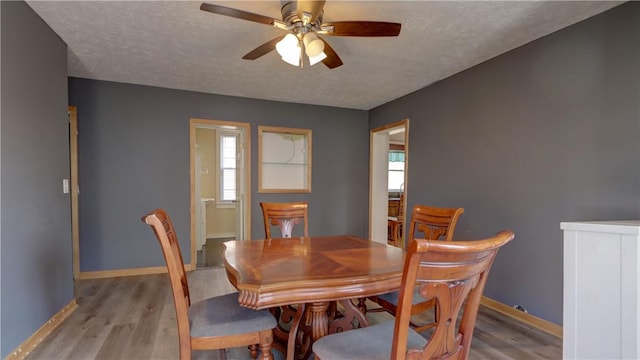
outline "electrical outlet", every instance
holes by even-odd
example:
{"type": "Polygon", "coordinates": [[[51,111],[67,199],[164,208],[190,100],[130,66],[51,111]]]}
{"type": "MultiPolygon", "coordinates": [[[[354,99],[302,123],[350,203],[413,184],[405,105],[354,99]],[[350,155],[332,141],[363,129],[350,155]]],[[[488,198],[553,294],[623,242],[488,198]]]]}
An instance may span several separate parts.
{"type": "Polygon", "coordinates": [[[515,309],[521,311],[525,313],[528,313],[528,311],[524,306],[517,304],[513,306],[515,309]]]}

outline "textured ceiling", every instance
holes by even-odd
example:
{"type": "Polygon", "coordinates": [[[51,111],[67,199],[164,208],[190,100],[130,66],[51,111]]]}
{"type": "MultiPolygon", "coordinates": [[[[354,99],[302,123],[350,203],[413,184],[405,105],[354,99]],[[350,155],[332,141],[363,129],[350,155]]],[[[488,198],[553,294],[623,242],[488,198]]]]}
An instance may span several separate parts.
{"type": "MultiPolygon", "coordinates": [[[[320,64],[302,69],[286,64],[273,52],[253,61],[241,60],[242,55],[284,32],[269,26],[199,11],[200,2],[186,1],[26,1],[68,45],[69,76],[262,99],[367,110],[412,92],[505,52],[616,6],[621,2],[546,1],[327,1],[324,7],[324,21],[361,20],[398,22],[403,24],[400,36],[387,38],[325,37],[344,62],[343,66],[331,70],[320,64]]],[[[210,1],[217,4],[240,9],[280,19],[280,1],[210,1]]]]}

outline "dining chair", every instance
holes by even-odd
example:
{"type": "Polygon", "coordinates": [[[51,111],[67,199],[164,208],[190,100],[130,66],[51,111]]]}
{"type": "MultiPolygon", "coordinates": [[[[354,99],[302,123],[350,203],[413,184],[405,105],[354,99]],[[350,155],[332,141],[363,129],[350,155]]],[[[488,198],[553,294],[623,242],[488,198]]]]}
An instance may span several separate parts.
{"type": "Polygon", "coordinates": [[[294,226],[302,223],[303,225],[304,236],[308,238],[308,202],[270,203],[265,202],[261,202],[260,204],[263,214],[266,239],[272,239],[271,228],[273,225],[280,230],[281,237],[286,238],[290,238],[292,235],[294,226]]]}
{"type": "MultiPolygon", "coordinates": [[[[265,233],[265,239],[273,239],[271,227],[277,227],[282,238],[291,238],[295,225],[303,224],[303,236],[308,237],[308,202],[290,202],[286,203],[260,202],[263,214],[265,233]]],[[[286,358],[291,358],[295,350],[295,336],[290,336],[290,334],[297,334],[305,307],[303,304],[287,305],[271,308],[268,310],[278,319],[278,323],[274,330],[274,335],[277,340],[275,344],[277,349],[288,354],[286,358]],[[286,349],[280,346],[281,343],[287,343],[286,349]]],[[[331,318],[335,317],[337,303],[333,302],[329,305],[328,316],[331,318]]]]}
{"type": "MultiPolygon", "coordinates": [[[[435,240],[452,241],[456,225],[460,215],[464,213],[464,208],[443,208],[420,205],[415,205],[413,209],[408,235],[410,241],[416,238],[418,234],[429,240],[435,240]]],[[[381,310],[387,311],[393,315],[396,315],[399,302],[399,291],[395,291],[377,296],[371,297],[369,299],[381,306],[381,310]]],[[[426,311],[434,306],[435,302],[429,299],[426,300],[418,294],[418,286],[414,293],[413,302],[412,315],[418,314],[426,311]]],[[[435,322],[419,325],[412,322],[412,325],[416,331],[422,331],[435,326],[435,322]]],[[[369,311],[375,311],[379,309],[366,310],[369,311]]]]}
{"type": "Polygon", "coordinates": [[[331,360],[350,359],[467,359],[482,295],[490,268],[499,249],[515,237],[512,231],[502,231],[493,237],[475,241],[456,241],[448,242],[433,240],[415,239],[411,241],[406,255],[400,291],[398,311],[394,320],[366,327],[328,335],[317,340],[313,345],[313,351],[317,359],[331,360]],[[437,309],[439,320],[428,338],[422,336],[409,325],[416,281],[419,285],[419,294],[425,299],[434,299],[438,304],[437,309]]]}
{"type": "Polygon", "coordinates": [[[252,359],[256,359],[258,355],[258,343],[261,354],[260,358],[264,360],[273,359],[271,351],[273,338],[272,330],[276,325],[276,320],[267,310],[259,311],[241,307],[238,302],[238,293],[233,293],[215,297],[200,301],[192,304],[184,264],[179,245],[172,222],[165,210],[157,209],[142,217],[142,221],[151,226],[161,246],[167,267],[171,285],[177,320],[180,360],[190,360],[192,350],[212,350],[219,349],[221,358],[226,359],[226,348],[248,345],[252,359]]]}
{"type": "Polygon", "coordinates": [[[394,246],[404,248],[404,244],[402,235],[403,233],[404,211],[404,193],[401,193],[398,202],[397,207],[398,207],[396,216],[388,216],[388,243],[394,246]]]}

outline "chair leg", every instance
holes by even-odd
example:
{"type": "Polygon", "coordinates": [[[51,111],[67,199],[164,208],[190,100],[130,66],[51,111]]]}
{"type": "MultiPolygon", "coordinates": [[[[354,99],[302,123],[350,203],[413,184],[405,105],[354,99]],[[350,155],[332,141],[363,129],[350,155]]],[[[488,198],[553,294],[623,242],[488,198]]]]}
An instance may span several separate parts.
{"type": "Polygon", "coordinates": [[[250,352],[250,355],[251,359],[257,359],[258,353],[258,345],[256,344],[251,344],[253,345],[249,345],[248,348],[250,352]]]}
{"type": "Polygon", "coordinates": [[[226,349],[219,349],[219,356],[221,360],[227,360],[226,349]]]}
{"type": "Polygon", "coordinates": [[[271,351],[272,348],[273,338],[272,330],[270,329],[268,330],[264,330],[260,332],[260,344],[261,356],[261,360],[272,360],[274,359],[273,355],[271,351]]]}

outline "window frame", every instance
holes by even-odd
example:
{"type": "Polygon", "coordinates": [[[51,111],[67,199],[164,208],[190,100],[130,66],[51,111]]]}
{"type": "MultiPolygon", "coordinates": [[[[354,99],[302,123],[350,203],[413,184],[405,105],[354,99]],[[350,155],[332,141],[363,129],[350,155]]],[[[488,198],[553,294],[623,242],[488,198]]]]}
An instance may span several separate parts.
{"type": "MultiPolygon", "coordinates": [[[[406,158],[402,161],[403,167],[402,165],[402,169],[398,170],[394,169],[390,169],[390,165],[391,161],[389,160],[388,159],[387,166],[387,171],[388,179],[389,179],[392,172],[401,173],[403,182],[398,189],[394,188],[393,189],[389,187],[389,180],[387,184],[387,189],[389,193],[396,192],[403,192],[404,188],[404,184],[405,176],[404,174],[405,170],[405,164],[406,158]]],[[[403,150],[390,149],[388,153],[389,158],[391,153],[400,153],[405,154],[404,148],[403,150]]]]}
{"type": "MultiPolygon", "coordinates": [[[[234,179],[237,183],[236,175],[237,177],[237,141],[238,131],[217,130],[217,146],[218,150],[216,158],[216,164],[218,173],[216,191],[216,208],[236,208],[236,199],[230,200],[224,200],[223,195],[225,190],[224,187],[225,182],[224,181],[225,169],[232,169],[230,168],[223,168],[225,151],[224,153],[224,145],[223,138],[228,137],[226,138],[232,137],[236,143],[234,151],[234,156],[235,164],[233,168],[236,172],[234,179]]],[[[237,194],[236,184],[234,184],[234,188],[237,194]]]]}

